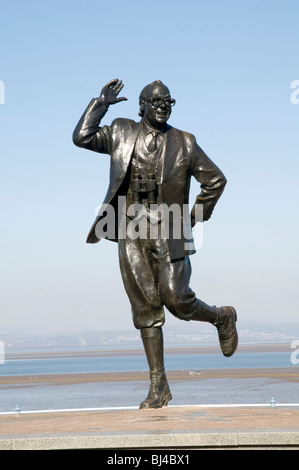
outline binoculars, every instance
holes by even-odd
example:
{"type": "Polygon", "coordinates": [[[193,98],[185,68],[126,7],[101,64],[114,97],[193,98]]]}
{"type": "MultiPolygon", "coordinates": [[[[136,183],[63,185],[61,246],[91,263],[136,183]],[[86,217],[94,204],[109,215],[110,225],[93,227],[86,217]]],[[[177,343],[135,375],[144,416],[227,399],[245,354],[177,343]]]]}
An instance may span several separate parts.
{"type": "Polygon", "coordinates": [[[131,183],[132,193],[132,203],[141,203],[143,199],[147,199],[148,204],[156,204],[157,200],[157,188],[158,188],[156,179],[154,174],[149,174],[147,178],[143,179],[142,174],[136,173],[132,175],[131,183]]]}

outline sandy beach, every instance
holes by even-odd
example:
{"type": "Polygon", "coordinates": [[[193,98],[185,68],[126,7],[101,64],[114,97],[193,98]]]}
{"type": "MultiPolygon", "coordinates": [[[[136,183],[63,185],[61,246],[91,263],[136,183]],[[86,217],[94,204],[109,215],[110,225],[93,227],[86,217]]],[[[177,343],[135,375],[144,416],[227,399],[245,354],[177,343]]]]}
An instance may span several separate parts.
{"type": "MultiPolygon", "coordinates": [[[[120,372],[98,373],[62,374],[29,375],[9,376],[0,377],[0,385],[23,386],[34,386],[43,384],[62,385],[93,382],[107,382],[130,381],[138,381],[149,380],[148,372],[144,371],[136,372],[120,372]]],[[[289,382],[299,383],[299,368],[293,367],[288,368],[279,368],[265,369],[261,368],[255,369],[222,369],[194,371],[191,370],[187,371],[168,371],[167,374],[169,381],[202,381],[206,379],[217,378],[238,378],[243,379],[263,377],[277,379],[289,382]]]]}

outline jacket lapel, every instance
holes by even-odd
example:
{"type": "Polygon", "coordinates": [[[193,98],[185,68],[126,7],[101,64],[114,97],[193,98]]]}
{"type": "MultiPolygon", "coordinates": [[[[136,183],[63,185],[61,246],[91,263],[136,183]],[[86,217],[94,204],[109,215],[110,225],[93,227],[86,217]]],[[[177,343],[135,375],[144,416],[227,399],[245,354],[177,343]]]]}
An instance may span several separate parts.
{"type": "Polygon", "coordinates": [[[166,142],[162,158],[163,158],[163,181],[167,180],[168,175],[173,167],[180,149],[180,145],[179,137],[175,129],[170,126],[167,126],[166,138],[166,142]]]}
{"type": "Polygon", "coordinates": [[[134,127],[132,124],[130,131],[132,131],[128,133],[128,138],[123,144],[123,152],[121,160],[121,162],[123,165],[123,170],[127,171],[134,149],[135,144],[139,134],[141,127],[140,123],[137,124],[135,123],[134,127]]]}

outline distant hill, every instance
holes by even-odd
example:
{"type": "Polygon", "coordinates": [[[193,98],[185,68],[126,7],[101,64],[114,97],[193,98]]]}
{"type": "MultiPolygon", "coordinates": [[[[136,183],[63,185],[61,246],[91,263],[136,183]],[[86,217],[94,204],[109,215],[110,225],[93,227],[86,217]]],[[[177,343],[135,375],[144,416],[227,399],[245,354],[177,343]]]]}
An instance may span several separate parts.
{"type": "MultiPolygon", "coordinates": [[[[5,348],[38,347],[54,347],[71,346],[75,347],[112,346],[116,348],[120,346],[130,346],[134,348],[142,347],[139,333],[133,326],[132,329],[127,331],[122,330],[108,331],[82,331],[70,334],[46,334],[40,335],[4,334],[0,339],[4,344],[5,348]]],[[[294,340],[299,340],[299,322],[289,323],[275,323],[243,322],[238,325],[239,340],[240,344],[267,344],[290,343],[294,340]]],[[[167,324],[163,327],[165,347],[171,347],[176,345],[193,346],[201,346],[214,345],[218,342],[216,329],[211,325],[205,323],[189,322],[191,323],[179,322],[177,326],[168,326],[167,324]]]]}

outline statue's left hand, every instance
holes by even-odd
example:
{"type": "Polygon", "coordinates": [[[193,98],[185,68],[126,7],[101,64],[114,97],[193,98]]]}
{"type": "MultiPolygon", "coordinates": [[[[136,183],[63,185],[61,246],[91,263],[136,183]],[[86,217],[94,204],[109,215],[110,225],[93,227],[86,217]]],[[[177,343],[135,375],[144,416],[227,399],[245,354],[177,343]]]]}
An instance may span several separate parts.
{"type": "Polygon", "coordinates": [[[107,106],[111,105],[112,104],[118,103],[128,99],[125,97],[118,97],[118,95],[124,86],[121,80],[117,79],[114,79],[104,86],[101,92],[100,98],[103,103],[107,106]]]}

